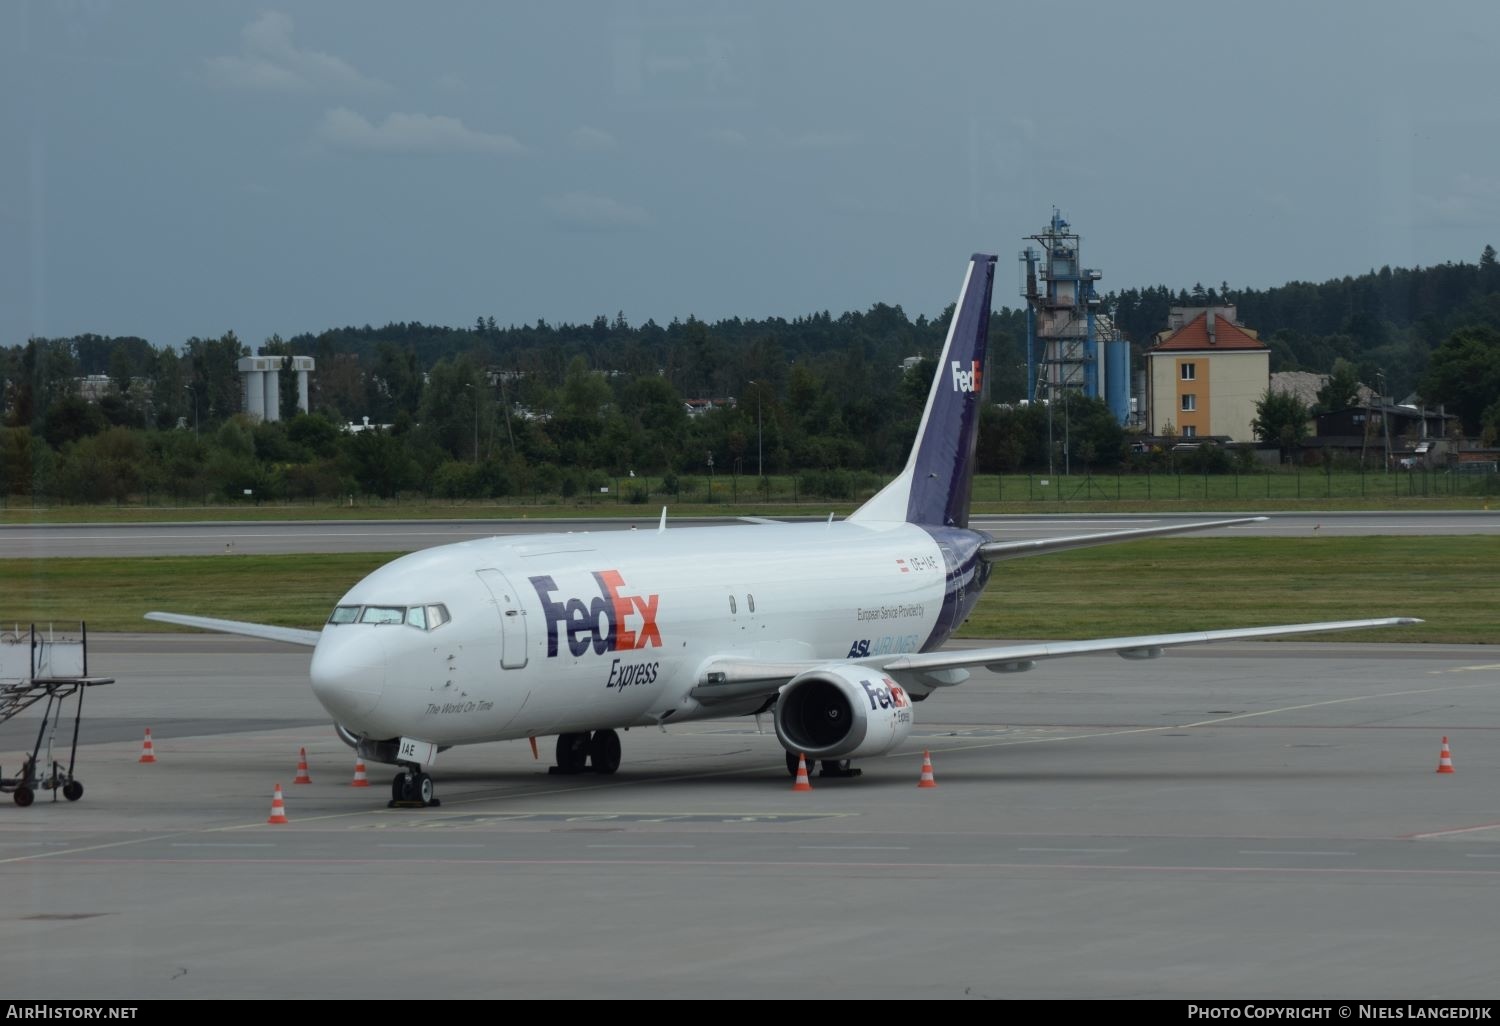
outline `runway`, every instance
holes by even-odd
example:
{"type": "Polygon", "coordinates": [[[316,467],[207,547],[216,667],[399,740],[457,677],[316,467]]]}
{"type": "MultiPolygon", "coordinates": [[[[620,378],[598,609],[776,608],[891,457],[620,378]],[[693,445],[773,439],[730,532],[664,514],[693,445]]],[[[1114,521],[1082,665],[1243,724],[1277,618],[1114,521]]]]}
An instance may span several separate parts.
{"type": "MultiPolygon", "coordinates": [[[[0,525],[0,558],[35,558],[69,556],[138,556],[352,552],[406,552],[442,544],[486,537],[572,531],[656,530],[658,517],[635,518],[376,521],[194,522],[139,524],[0,525]]],[[[1242,525],[1201,535],[1291,537],[1316,533],[1330,535],[1500,535],[1500,512],[1470,512],[1272,513],[1262,523],[1242,525]]],[[[971,524],[1000,538],[1017,540],[1204,520],[1225,519],[1248,514],[1200,513],[1176,514],[1139,514],[976,516],[971,524]]],[[[685,529],[720,523],[740,523],[735,518],[670,518],[669,529],[685,529]]]]}
{"type": "MultiPolygon", "coordinates": [[[[620,998],[636,997],[917,998],[1493,998],[1495,956],[1492,894],[1500,882],[1500,661],[1488,646],[1250,643],[1174,651],[1148,665],[1106,656],[1054,661],[1017,676],[985,674],[918,705],[916,735],[893,756],[865,761],[859,780],[814,780],[812,794],[792,793],[775,736],[741,720],[627,732],[618,776],[549,777],[523,741],[449,750],[434,767],[443,807],[415,812],[384,809],[389,768],[371,766],[373,787],[350,788],[353,754],[336,739],[306,685],[307,652],[239,638],[107,636],[92,640],[90,667],[119,681],[90,693],[78,773],[87,790],[79,804],[0,805],[0,875],[8,942],[0,989],[29,997],[620,998]],[[265,824],[275,783],[285,786],[290,825],[265,824]],[[314,784],[291,786],[298,747],[307,746],[314,784]],[[922,750],[931,749],[938,788],[916,788],[922,750]],[[159,762],[137,763],[143,727],[152,726],[159,762]],[[1445,734],[1458,772],[1434,773],[1445,734]]],[[[38,723],[31,714],[0,731],[0,760],[8,769],[38,723]]]]}

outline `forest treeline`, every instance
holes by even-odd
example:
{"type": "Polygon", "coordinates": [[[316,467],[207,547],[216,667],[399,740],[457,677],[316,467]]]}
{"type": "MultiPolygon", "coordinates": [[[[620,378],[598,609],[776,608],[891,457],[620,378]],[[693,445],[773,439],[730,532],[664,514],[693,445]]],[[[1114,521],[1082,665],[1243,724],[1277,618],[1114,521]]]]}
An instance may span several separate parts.
{"type": "MultiPolygon", "coordinates": [[[[584,324],[500,325],[489,315],[464,328],[407,323],[344,328],[267,340],[254,348],[266,354],[315,356],[310,414],[297,413],[294,375],[281,375],[281,422],[258,425],[241,416],[237,360],[253,348],[231,332],[172,344],[133,337],[38,338],[0,350],[0,496],[40,495],[65,501],[117,501],[136,496],[305,498],[417,492],[437,498],[577,493],[613,480],[705,472],[733,475],[806,475],[810,489],[837,493],[854,474],[887,474],[904,460],[952,313],[911,318],[898,306],[877,304],[867,311],[782,318],[631,324],[623,312],[584,324]]],[[[1418,391],[1428,403],[1448,402],[1473,435],[1500,428],[1500,266],[1487,246],[1477,262],[1377,271],[1316,284],[1296,282],[1270,289],[1125,289],[1104,297],[1138,362],[1174,306],[1230,302],[1272,348],[1272,370],[1343,371],[1399,399],[1418,391]]],[[[1099,403],[1076,398],[1050,418],[1016,403],[1026,395],[1025,310],[1003,306],[992,316],[980,469],[1002,473],[1057,463],[1107,470],[1128,460],[1129,439],[1099,403]]]]}

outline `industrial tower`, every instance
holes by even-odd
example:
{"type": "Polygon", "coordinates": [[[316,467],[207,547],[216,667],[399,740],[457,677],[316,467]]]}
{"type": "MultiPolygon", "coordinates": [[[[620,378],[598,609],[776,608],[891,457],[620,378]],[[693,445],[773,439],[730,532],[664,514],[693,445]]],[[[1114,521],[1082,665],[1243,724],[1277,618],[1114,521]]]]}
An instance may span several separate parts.
{"type": "Polygon", "coordinates": [[[1027,301],[1028,400],[1049,402],[1072,390],[1090,397],[1102,397],[1122,425],[1130,415],[1129,384],[1129,348],[1108,314],[1100,310],[1101,301],[1094,286],[1102,272],[1081,266],[1080,237],[1054,208],[1049,228],[1028,238],[1041,246],[1041,252],[1028,244],[1020,255],[1026,272],[1022,292],[1027,301]]]}

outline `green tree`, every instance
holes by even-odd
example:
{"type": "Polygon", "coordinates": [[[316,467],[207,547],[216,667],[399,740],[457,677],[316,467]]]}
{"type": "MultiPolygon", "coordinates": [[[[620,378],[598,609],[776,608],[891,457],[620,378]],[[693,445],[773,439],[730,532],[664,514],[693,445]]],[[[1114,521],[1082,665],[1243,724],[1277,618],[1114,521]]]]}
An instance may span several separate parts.
{"type": "Polygon", "coordinates": [[[53,491],[58,498],[74,503],[123,502],[142,487],[147,450],[140,432],[129,428],[114,427],[102,433],[82,438],[66,447],[59,462],[53,491]]]}
{"type": "Polygon", "coordinates": [[[1285,461],[1290,452],[1298,448],[1307,436],[1310,412],[1305,403],[1289,392],[1272,391],[1269,387],[1261,398],[1255,402],[1256,415],[1251,424],[1258,439],[1279,446],[1281,457],[1285,461]]]}
{"type": "Polygon", "coordinates": [[[274,334],[266,340],[260,350],[263,355],[282,356],[278,377],[278,413],[280,418],[290,418],[298,409],[298,392],[295,374],[292,369],[293,346],[278,334],[274,334]]]}
{"type": "Polygon", "coordinates": [[[1497,261],[1497,255],[1494,246],[1486,244],[1482,252],[1479,263],[1479,285],[1481,290],[1485,292],[1493,292],[1500,289],[1500,261],[1497,261]]]}
{"type": "Polygon", "coordinates": [[[347,473],[356,483],[362,492],[386,498],[396,497],[401,491],[410,487],[418,479],[418,469],[399,438],[382,430],[370,429],[344,437],[343,457],[347,473]]]}
{"type": "Polygon", "coordinates": [[[382,342],[377,346],[374,367],[366,382],[368,398],[367,407],[372,420],[381,423],[392,423],[399,412],[415,415],[421,399],[422,375],[415,349],[409,346],[401,347],[389,342],[382,342]]]}
{"type": "Polygon", "coordinates": [[[1490,327],[1476,326],[1455,331],[1433,354],[1418,388],[1428,402],[1444,404],[1460,417],[1465,431],[1470,434],[1480,434],[1486,409],[1500,394],[1500,331],[1490,327]]]}
{"type": "Polygon", "coordinates": [[[479,422],[484,406],[478,369],[467,359],[452,361],[444,359],[433,366],[422,394],[418,419],[429,434],[452,457],[477,462],[478,452],[479,422]]]}
{"type": "Polygon", "coordinates": [[[1360,383],[1355,365],[1341,357],[1335,360],[1333,371],[1317,393],[1314,411],[1318,413],[1336,412],[1351,407],[1357,402],[1360,383]]]}
{"type": "Polygon", "coordinates": [[[193,394],[188,388],[187,369],[175,349],[164,347],[152,358],[149,376],[151,383],[151,405],[155,412],[155,422],[158,428],[172,428],[181,417],[189,430],[195,430],[193,394]]]}
{"type": "Polygon", "coordinates": [[[185,353],[192,366],[192,385],[198,397],[199,413],[203,424],[226,419],[239,410],[241,389],[237,361],[250,353],[232,331],[216,339],[190,338],[185,345],[185,353]]]}
{"type": "Polygon", "coordinates": [[[68,394],[59,398],[45,409],[42,421],[42,435],[54,449],[60,449],[70,443],[102,431],[109,426],[107,419],[98,407],[73,394],[68,394]]]}
{"type": "Polygon", "coordinates": [[[26,427],[0,427],[0,495],[28,495],[33,491],[33,440],[30,429],[26,427]]]}
{"type": "Polygon", "coordinates": [[[292,444],[317,457],[330,457],[336,454],[340,435],[339,428],[325,417],[317,414],[299,414],[286,422],[285,427],[288,438],[292,444]]]}
{"type": "Polygon", "coordinates": [[[1064,398],[1065,434],[1072,453],[1071,463],[1075,468],[1081,462],[1085,470],[1101,467],[1113,467],[1122,462],[1125,454],[1125,432],[1104,399],[1091,398],[1070,391],[1064,398]]]}

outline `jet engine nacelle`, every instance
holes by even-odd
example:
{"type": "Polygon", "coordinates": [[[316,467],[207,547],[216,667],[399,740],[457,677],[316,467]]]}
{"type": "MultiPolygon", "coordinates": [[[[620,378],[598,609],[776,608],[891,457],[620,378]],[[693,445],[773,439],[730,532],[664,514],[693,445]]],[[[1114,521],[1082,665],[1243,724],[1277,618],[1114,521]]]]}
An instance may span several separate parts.
{"type": "Polygon", "coordinates": [[[810,759],[836,759],[882,755],[908,738],[914,722],[911,698],[902,687],[878,671],[850,664],[831,664],[802,673],[781,688],[775,708],[775,728],[778,739],[789,752],[802,753],[810,759]]]}

